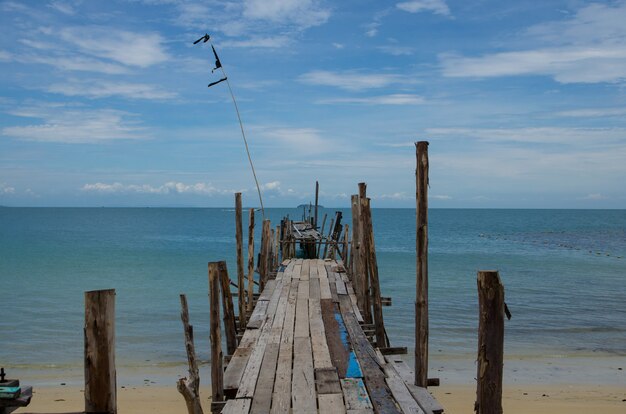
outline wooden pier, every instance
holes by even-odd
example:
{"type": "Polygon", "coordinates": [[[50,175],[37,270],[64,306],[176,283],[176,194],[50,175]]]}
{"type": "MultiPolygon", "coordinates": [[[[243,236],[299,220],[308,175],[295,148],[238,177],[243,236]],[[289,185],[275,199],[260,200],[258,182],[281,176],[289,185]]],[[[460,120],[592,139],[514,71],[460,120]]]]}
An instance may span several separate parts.
{"type": "Polygon", "coordinates": [[[244,330],[239,345],[230,359],[223,376],[223,391],[226,402],[213,404],[214,411],[225,413],[439,413],[444,410],[425,389],[413,385],[413,373],[402,361],[392,356],[382,354],[370,341],[374,332],[364,321],[357,304],[357,299],[342,262],[328,259],[294,259],[283,260],[278,267],[275,278],[267,281],[244,330]]]}

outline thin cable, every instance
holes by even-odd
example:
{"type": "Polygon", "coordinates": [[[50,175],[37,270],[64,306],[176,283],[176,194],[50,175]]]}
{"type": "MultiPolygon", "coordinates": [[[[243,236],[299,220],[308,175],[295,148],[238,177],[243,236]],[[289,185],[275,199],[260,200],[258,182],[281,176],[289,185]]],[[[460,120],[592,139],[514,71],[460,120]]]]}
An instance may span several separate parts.
{"type": "Polygon", "coordinates": [[[229,81],[222,64],[220,68],[226,80],[231,97],[234,104],[240,127],[248,159],[251,167],[257,190],[260,202],[263,219],[265,219],[264,208],[260,187],[258,181],[253,163],[251,157],[245,133],[242,121],[236,100],[229,81]]]}

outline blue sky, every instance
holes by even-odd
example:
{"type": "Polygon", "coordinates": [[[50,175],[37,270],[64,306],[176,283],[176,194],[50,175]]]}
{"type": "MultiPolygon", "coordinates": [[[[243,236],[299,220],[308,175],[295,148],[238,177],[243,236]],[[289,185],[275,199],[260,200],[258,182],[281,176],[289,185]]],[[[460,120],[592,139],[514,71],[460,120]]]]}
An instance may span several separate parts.
{"type": "Polygon", "coordinates": [[[211,73],[213,62],[209,44],[191,44],[206,32],[210,34],[236,94],[266,206],[293,206],[312,199],[315,179],[320,180],[322,205],[347,206],[358,181],[366,181],[375,207],[414,207],[414,140],[430,140],[430,191],[432,207],[626,208],[626,1],[578,1],[346,0],[339,2],[304,0],[187,1],[179,0],[44,1],[2,1],[0,5],[0,206],[232,206],[234,191],[244,191],[244,205],[258,204],[234,109],[225,82],[207,89],[220,75],[211,73]]]}

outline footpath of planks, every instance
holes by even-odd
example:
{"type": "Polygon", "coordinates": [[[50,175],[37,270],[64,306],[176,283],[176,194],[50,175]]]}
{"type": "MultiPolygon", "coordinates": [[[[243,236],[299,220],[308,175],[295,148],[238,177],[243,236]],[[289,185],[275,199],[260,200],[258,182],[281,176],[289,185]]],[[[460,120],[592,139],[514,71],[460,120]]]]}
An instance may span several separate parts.
{"type": "Polygon", "coordinates": [[[385,357],[371,345],[360,325],[363,321],[356,302],[356,297],[341,262],[327,259],[289,259],[279,266],[275,279],[268,280],[249,319],[244,333],[224,372],[223,385],[226,400],[221,413],[440,413],[444,410],[425,389],[413,385],[412,371],[400,360],[390,356],[385,357]]]}

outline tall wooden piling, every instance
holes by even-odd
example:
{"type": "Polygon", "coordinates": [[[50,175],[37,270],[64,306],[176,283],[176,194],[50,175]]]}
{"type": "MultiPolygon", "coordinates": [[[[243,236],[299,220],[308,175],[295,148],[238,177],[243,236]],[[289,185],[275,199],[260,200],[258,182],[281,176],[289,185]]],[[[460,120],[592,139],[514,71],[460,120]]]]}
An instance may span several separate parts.
{"type": "Polygon", "coordinates": [[[239,326],[243,328],[246,324],[246,317],[245,304],[246,300],[244,278],[245,280],[244,271],[243,246],[242,213],[242,204],[241,193],[235,193],[236,215],[236,238],[237,272],[238,301],[239,321],[239,326]]]}
{"type": "Polygon", "coordinates": [[[271,224],[269,219],[264,219],[262,226],[261,242],[260,253],[260,259],[258,264],[259,272],[259,290],[262,291],[263,290],[268,277],[270,265],[269,261],[271,260],[271,224]]]}
{"type": "Polygon", "coordinates": [[[188,414],[203,414],[199,392],[200,379],[198,365],[197,365],[193,335],[193,327],[189,322],[189,316],[187,300],[185,294],[180,294],[181,308],[181,319],[183,324],[185,339],[185,346],[187,354],[189,371],[188,372],[188,378],[180,378],[177,383],[177,389],[183,396],[187,406],[188,414]]]}
{"type": "Polygon", "coordinates": [[[218,264],[219,275],[222,294],[222,298],[224,330],[227,344],[227,354],[232,355],[235,351],[237,347],[237,340],[236,325],[232,295],[230,289],[230,279],[228,274],[226,262],[221,260],[218,264]]]}
{"type": "Polygon", "coordinates": [[[223,366],[223,356],[221,344],[220,311],[219,287],[220,283],[219,262],[209,262],[208,267],[209,288],[210,310],[210,331],[211,353],[211,370],[212,402],[220,402],[224,400],[224,387],[223,377],[224,373],[223,366]]]}
{"type": "Polygon", "coordinates": [[[389,346],[384,327],[382,304],[377,263],[371,214],[370,202],[370,198],[364,198],[360,200],[361,206],[361,217],[363,224],[362,232],[363,248],[367,256],[367,274],[369,274],[371,293],[371,297],[373,312],[373,319],[375,327],[376,339],[376,346],[380,348],[385,348],[389,346]]]}
{"type": "Polygon", "coordinates": [[[248,270],[247,277],[248,275],[247,298],[247,313],[251,313],[253,308],[254,276],[254,237],[255,217],[255,213],[254,208],[250,208],[249,213],[248,240],[248,270]]]}
{"type": "Polygon", "coordinates": [[[502,385],[503,363],[504,321],[504,289],[497,271],[479,271],[477,278],[479,302],[478,357],[477,378],[477,399],[475,405],[476,414],[502,414],[502,385]]]}
{"type": "Polygon", "coordinates": [[[117,414],[115,353],[115,289],[85,292],[84,358],[85,385],[84,396],[86,413],[102,413],[117,414]]]}
{"type": "Polygon", "coordinates": [[[428,142],[422,141],[416,143],[416,156],[417,160],[416,173],[416,267],[417,271],[415,317],[415,385],[422,387],[427,387],[428,381],[428,340],[429,332],[428,309],[428,179],[429,170],[428,159],[428,142]]]}
{"type": "Polygon", "coordinates": [[[319,183],[320,182],[316,181],[315,196],[315,201],[314,220],[314,228],[317,229],[318,221],[318,207],[319,187],[319,183]]]}

